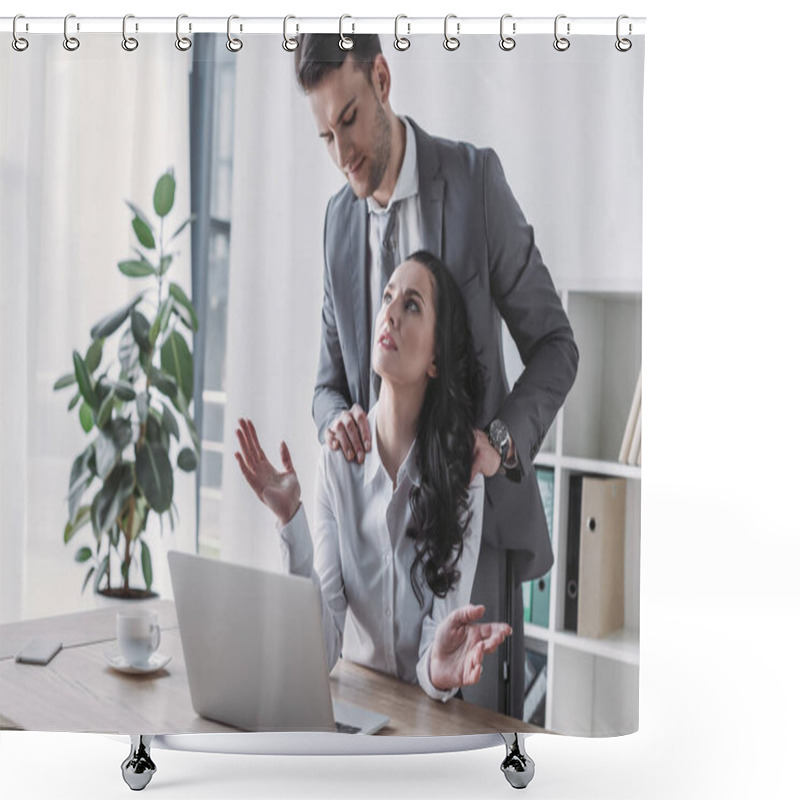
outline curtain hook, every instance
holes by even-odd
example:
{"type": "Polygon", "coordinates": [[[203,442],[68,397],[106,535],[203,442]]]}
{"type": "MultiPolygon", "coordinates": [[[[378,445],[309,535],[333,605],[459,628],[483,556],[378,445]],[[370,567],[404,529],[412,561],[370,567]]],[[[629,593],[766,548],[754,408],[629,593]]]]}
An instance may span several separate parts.
{"type": "MultiPolygon", "coordinates": [[[[621,38],[620,33],[620,24],[623,19],[629,19],[628,15],[621,15],[617,18],[616,25],[616,37],[615,48],[621,52],[626,52],[630,50],[632,46],[631,40],[627,38],[621,38]]],[[[632,34],[632,26],[629,22],[628,27],[628,34],[632,34]]]]}
{"type": "Polygon", "coordinates": [[[29,44],[28,40],[18,35],[17,30],[17,20],[26,18],[24,15],[18,14],[13,18],[12,32],[13,36],[12,43],[12,47],[18,52],[22,52],[28,48],[29,44]]]}
{"type": "MultiPolygon", "coordinates": [[[[339,46],[341,50],[349,51],[353,49],[355,44],[353,39],[344,35],[343,30],[343,24],[345,19],[352,19],[351,15],[345,14],[340,17],[339,24],[339,34],[340,38],[339,42],[339,46]]],[[[355,26],[352,22],[352,32],[355,32],[355,26]]]]}
{"type": "MultiPolygon", "coordinates": [[[[187,14],[178,14],[176,21],[176,40],[175,45],[177,49],[184,52],[190,49],[192,45],[192,41],[189,37],[181,35],[180,26],[181,19],[189,18],[187,14]]],[[[189,29],[191,32],[191,22],[189,25],[189,29]]]]}
{"type": "Polygon", "coordinates": [[[283,48],[288,52],[296,50],[299,45],[297,38],[287,36],[287,24],[289,20],[296,19],[293,15],[288,15],[284,18],[283,31],[283,36],[284,40],[282,44],[283,48]]]}
{"type": "MultiPolygon", "coordinates": [[[[395,36],[394,47],[399,51],[404,51],[409,49],[411,43],[408,38],[399,36],[399,23],[400,19],[407,19],[406,15],[400,14],[395,19],[395,36]]],[[[410,34],[410,23],[406,23],[408,29],[406,34],[410,34]]]]}
{"type": "MultiPolygon", "coordinates": [[[[443,47],[449,51],[454,51],[458,49],[460,45],[460,40],[455,36],[450,36],[448,32],[448,24],[450,19],[457,19],[456,14],[449,14],[445,17],[444,24],[444,38],[443,47]]],[[[456,33],[460,34],[460,23],[456,22],[456,33]]]]}
{"type": "Polygon", "coordinates": [[[231,52],[237,52],[241,50],[243,46],[243,43],[241,39],[233,37],[231,33],[231,24],[234,19],[239,19],[238,15],[232,15],[228,17],[227,26],[227,38],[226,47],[231,52]]]}
{"type": "MultiPolygon", "coordinates": [[[[63,47],[70,52],[77,50],[80,45],[80,41],[75,37],[69,36],[68,31],[68,22],[70,18],[75,18],[76,14],[66,14],[64,21],[64,38],[63,47]]],[[[77,30],[79,30],[79,26],[78,24],[77,30]]]]}
{"type": "MultiPolygon", "coordinates": [[[[122,30],[122,41],[121,45],[124,50],[131,52],[137,49],[139,44],[138,40],[136,38],[128,36],[126,28],[128,19],[134,18],[133,14],[128,14],[123,17],[122,30]]],[[[138,24],[137,29],[138,31],[138,24]]]]}
{"type": "MultiPolygon", "coordinates": [[[[554,32],[555,40],[553,45],[556,50],[563,52],[570,48],[570,41],[565,37],[559,35],[558,27],[560,19],[567,19],[567,15],[560,14],[555,17],[554,28],[554,32]]],[[[567,24],[567,36],[569,35],[571,26],[569,22],[567,24]]]]}
{"type": "MultiPolygon", "coordinates": [[[[512,18],[512,14],[505,14],[501,17],[500,24],[500,40],[499,45],[502,50],[507,51],[513,50],[516,45],[515,39],[511,36],[506,36],[504,32],[504,24],[506,19],[512,18]]],[[[516,33],[516,24],[512,22],[512,33],[516,33]]]]}

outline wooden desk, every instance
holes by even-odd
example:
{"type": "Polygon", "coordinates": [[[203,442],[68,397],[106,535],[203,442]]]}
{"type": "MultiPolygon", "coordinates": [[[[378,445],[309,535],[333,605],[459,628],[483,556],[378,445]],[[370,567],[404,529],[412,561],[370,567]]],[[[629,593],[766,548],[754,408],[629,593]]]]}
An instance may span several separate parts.
{"type": "MultiPolygon", "coordinates": [[[[0,626],[0,728],[29,730],[135,734],[216,733],[238,729],[198,717],[192,708],[174,604],[169,601],[151,601],[135,606],[157,610],[162,633],[160,651],[173,657],[165,668],[153,674],[137,676],[119,674],[107,665],[102,653],[116,642],[116,606],[94,611],[0,626]],[[13,655],[34,636],[56,637],[64,642],[64,648],[46,667],[17,663],[13,655]]],[[[418,687],[379,672],[341,660],[331,674],[331,689],[334,700],[360,705],[389,716],[391,722],[379,735],[458,735],[495,732],[542,732],[542,729],[453,698],[445,704],[432,700],[418,687]]]]}

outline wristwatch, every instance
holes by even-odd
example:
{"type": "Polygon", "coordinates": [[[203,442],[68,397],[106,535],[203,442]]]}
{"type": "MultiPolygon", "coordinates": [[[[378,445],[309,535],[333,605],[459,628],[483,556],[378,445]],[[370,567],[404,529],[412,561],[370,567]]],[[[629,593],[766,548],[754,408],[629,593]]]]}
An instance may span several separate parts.
{"type": "Polygon", "coordinates": [[[501,456],[501,464],[499,472],[514,483],[519,483],[521,480],[521,471],[519,465],[518,455],[513,466],[508,466],[508,457],[512,441],[510,433],[505,423],[498,419],[494,419],[490,424],[487,431],[487,435],[491,444],[501,456]]]}
{"type": "Polygon", "coordinates": [[[492,445],[498,452],[501,458],[501,466],[505,467],[508,457],[509,450],[511,445],[511,437],[507,426],[500,419],[495,419],[490,423],[487,435],[492,445]]]}

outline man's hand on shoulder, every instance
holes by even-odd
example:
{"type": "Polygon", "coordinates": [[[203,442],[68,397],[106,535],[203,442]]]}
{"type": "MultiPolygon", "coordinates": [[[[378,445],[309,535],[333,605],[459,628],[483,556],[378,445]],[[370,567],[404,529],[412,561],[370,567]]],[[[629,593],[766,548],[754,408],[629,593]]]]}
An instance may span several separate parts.
{"type": "Polygon", "coordinates": [[[365,452],[371,450],[371,436],[367,414],[358,404],[354,404],[349,410],[343,410],[326,431],[325,438],[327,444],[331,450],[341,450],[349,463],[355,459],[360,465],[364,460],[365,452]]]}

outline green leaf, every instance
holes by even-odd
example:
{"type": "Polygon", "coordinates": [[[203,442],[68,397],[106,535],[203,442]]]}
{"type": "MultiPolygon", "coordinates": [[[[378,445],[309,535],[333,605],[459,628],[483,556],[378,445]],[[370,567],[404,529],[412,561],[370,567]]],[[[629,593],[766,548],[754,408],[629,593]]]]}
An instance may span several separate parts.
{"type": "Polygon", "coordinates": [[[79,530],[89,522],[91,517],[91,507],[87,505],[88,506],[81,506],[75,518],[74,522],[69,521],[65,527],[64,534],[64,543],[67,544],[79,530]]]}
{"type": "Polygon", "coordinates": [[[120,364],[122,370],[127,371],[132,370],[136,363],[138,355],[138,348],[133,335],[132,331],[129,327],[121,337],[118,350],[118,357],[120,364]]]}
{"type": "Polygon", "coordinates": [[[166,330],[168,322],[169,316],[172,311],[174,303],[170,295],[161,305],[158,311],[155,319],[151,327],[148,335],[148,339],[151,345],[154,345],[159,335],[162,331],[166,330]]]}
{"type": "Polygon", "coordinates": [[[136,205],[130,201],[126,200],[125,202],[133,213],[135,217],[139,217],[147,226],[152,232],[153,228],[154,230],[153,225],[145,213],[136,205]]]}
{"type": "Polygon", "coordinates": [[[110,391],[104,399],[97,414],[97,418],[96,423],[98,428],[103,429],[110,419],[112,414],[115,397],[114,393],[110,391]]]}
{"type": "Polygon", "coordinates": [[[154,209],[158,216],[165,217],[173,207],[175,191],[175,180],[171,170],[160,177],[155,188],[153,200],[154,209]]]}
{"type": "Polygon", "coordinates": [[[92,557],[92,552],[90,548],[86,547],[81,547],[77,552],[75,556],[75,561],[79,563],[84,563],[92,557]]]}
{"type": "Polygon", "coordinates": [[[87,586],[90,579],[96,568],[92,566],[87,573],[85,577],[81,591],[82,595],[85,590],[86,586],[87,586]]]}
{"type": "Polygon", "coordinates": [[[176,380],[171,376],[164,373],[159,370],[154,368],[150,373],[151,384],[168,397],[174,400],[178,392],[178,386],[176,380]]]}
{"type": "Polygon", "coordinates": [[[131,328],[132,334],[137,345],[142,349],[150,351],[151,347],[148,337],[151,325],[148,319],[141,313],[135,309],[131,314],[131,328]]]}
{"type": "Polygon", "coordinates": [[[173,260],[173,254],[169,254],[162,257],[160,263],[158,271],[158,275],[162,276],[166,273],[170,266],[173,260]]]}
{"type": "Polygon", "coordinates": [[[105,555],[101,562],[99,567],[95,576],[94,585],[94,589],[95,593],[98,591],[100,583],[107,572],[109,563],[109,556],[105,555]]]}
{"type": "Polygon", "coordinates": [[[68,495],[68,500],[69,522],[75,525],[79,511],[79,504],[82,496],[85,490],[92,481],[93,475],[89,465],[89,459],[94,450],[93,444],[88,446],[74,461],[71,468],[68,495]]]}
{"type": "Polygon", "coordinates": [[[190,472],[195,470],[197,466],[197,457],[193,449],[186,447],[181,450],[177,459],[177,464],[183,471],[190,472]]]}
{"type": "Polygon", "coordinates": [[[77,351],[73,351],[73,360],[76,379],[81,393],[88,405],[93,408],[97,408],[99,404],[97,396],[93,388],[89,372],[84,361],[77,351]]]}
{"type": "Polygon", "coordinates": [[[171,238],[172,239],[176,238],[185,228],[188,225],[192,223],[196,219],[196,215],[192,214],[189,218],[184,221],[176,230],[173,234],[171,238]]]}
{"type": "Polygon", "coordinates": [[[70,401],[68,407],[68,411],[71,411],[77,404],[81,400],[82,396],[79,390],[73,397],[70,401]]]}
{"type": "Polygon", "coordinates": [[[193,392],[193,364],[192,355],[186,342],[182,335],[174,330],[166,340],[161,349],[161,369],[175,378],[178,388],[186,399],[187,403],[191,401],[193,392]]]}
{"type": "Polygon", "coordinates": [[[146,277],[155,275],[156,271],[147,261],[141,260],[136,261],[132,260],[118,262],[118,267],[121,273],[132,278],[146,277]]]}
{"type": "Polygon", "coordinates": [[[153,581],[152,564],[151,556],[149,548],[143,539],[141,541],[141,561],[143,574],[147,590],[150,590],[153,581]]]}
{"type": "Polygon", "coordinates": [[[101,361],[104,338],[100,338],[94,340],[87,350],[85,361],[86,367],[90,374],[95,372],[101,361]]]}
{"type": "Polygon", "coordinates": [[[120,537],[119,525],[113,524],[109,530],[109,539],[113,548],[118,549],[120,537]]]}
{"type": "Polygon", "coordinates": [[[82,428],[87,433],[92,429],[94,422],[93,414],[90,406],[84,401],[79,411],[79,417],[82,428]]]}
{"type": "Polygon", "coordinates": [[[63,388],[65,388],[76,383],[76,377],[74,371],[63,376],[56,381],[53,387],[53,391],[57,391],[63,388]]]}
{"type": "Polygon", "coordinates": [[[125,306],[110,314],[101,320],[92,328],[90,332],[93,339],[109,336],[118,329],[129,315],[131,311],[142,299],[143,293],[139,293],[136,297],[125,306]]]}
{"type": "Polygon", "coordinates": [[[100,431],[95,444],[95,456],[98,476],[105,482],[122,455],[123,451],[132,440],[132,427],[129,419],[118,418],[111,421],[109,425],[100,431]]]}
{"type": "Polygon", "coordinates": [[[132,226],[138,240],[144,248],[152,250],[155,249],[155,241],[153,233],[151,229],[141,218],[137,216],[132,220],[132,226]]]}
{"type": "Polygon", "coordinates": [[[93,525],[99,532],[110,530],[124,505],[128,502],[134,486],[133,474],[130,463],[124,463],[116,466],[107,479],[92,505],[93,525]]]}
{"type": "Polygon", "coordinates": [[[179,441],[180,437],[179,429],[177,421],[173,414],[165,404],[162,410],[162,426],[165,431],[174,437],[176,441],[179,441]]]}
{"type": "Polygon", "coordinates": [[[159,514],[167,510],[172,502],[173,488],[173,477],[172,468],[165,448],[160,444],[145,440],[137,450],[136,457],[136,479],[151,507],[159,514]]]}
{"type": "Polygon", "coordinates": [[[199,323],[196,312],[192,303],[180,286],[174,283],[170,283],[169,288],[169,293],[175,300],[179,304],[188,311],[191,321],[191,326],[193,331],[197,331],[199,323]]]}
{"type": "Polygon", "coordinates": [[[130,402],[136,399],[136,392],[132,384],[126,381],[119,381],[113,383],[114,394],[121,400],[125,402],[130,402]]]}

